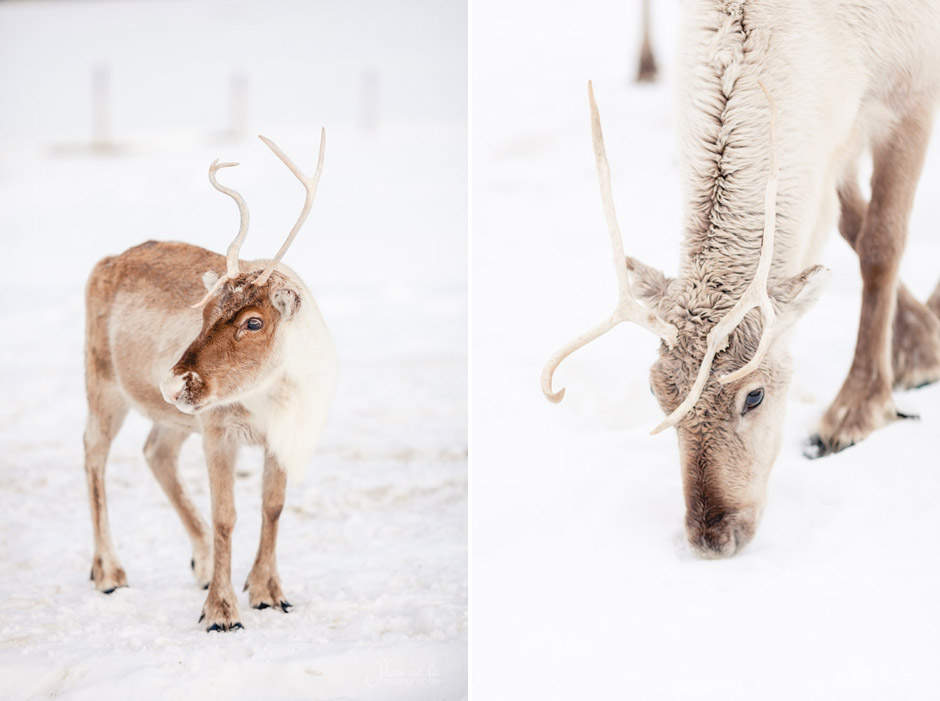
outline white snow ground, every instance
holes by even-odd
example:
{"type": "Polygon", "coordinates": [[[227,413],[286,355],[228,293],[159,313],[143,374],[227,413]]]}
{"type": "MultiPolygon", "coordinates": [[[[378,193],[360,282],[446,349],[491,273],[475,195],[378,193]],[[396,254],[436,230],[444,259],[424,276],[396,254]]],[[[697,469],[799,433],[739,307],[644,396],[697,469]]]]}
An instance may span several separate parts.
{"type": "MultiPolygon", "coordinates": [[[[795,367],[782,450],[770,478],[768,507],[754,541],[728,561],[699,561],[689,554],[682,531],[683,505],[674,432],[648,436],[662,416],[646,384],[657,343],[644,330],[625,324],[566,360],[556,375],[556,386],[568,388],[561,405],[549,405],[539,390],[539,373],[550,352],[609,314],[616,299],[616,285],[594,171],[585,83],[591,77],[599,103],[625,247],[634,256],[675,274],[681,217],[669,69],[680,4],[671,0],[654,2],[655,31],[666,78],[653,87],[634,87],[639,1],[586,3],[476,0],[473,7],[473,94],[472,429],[473,695],[480,698],[783,699],[936,699],[940,653],[940,517],[937,436],[940,431],[940,386],[896,395],[898,405],[923,419],[896,423],[841,454],[811,462],[802,457],[803,442],[841,384],[850,362],[857,326],[860,286],[855,256],[834,232],[822,259],[835,273],[827,294],[799,326],[792,343],[795,367]]],[[[940,279],[940,139],[935,139],[921,181],[901,277],[923,299],[940,279]]]]}
{"type": "MultiPolygon", "coordinates": [[[[467,276],[466,4],[412,1],[284,3],[2,3],[0,11],[0,234],[4,256],[5,338],[0,354],[4,399],[0,423],[0,698],[129,698],[464,698],[467,693],[467,276]],[[303,204],[301,186],[258,140],[225,141],[228,76],[237,68],[249,75],[250,128],[274,138],[306,171],[313,170],[320,125],[327,126],[327,157],[316,204],[307,225],[285,259],[310,285],[337,343],[342,373],[336,402],[305,483],[289,485],[277,553],[291,613],[252,610],[240,593],[243,632],[207,635],[197,620],[205,595],[191,580],[189,540],[140,453],[150,424],[132,413],[114,444],[107,476],[111,529],[131,586],[104,597],[87,581],[92,549],[81,439],[85,416],[82,361],[84,280],[96,260],[151,238],[179,239],[223,251],[238,228],[235,207],[211,188],[205,174],[213,158],[242,161],[223,180],[245,194],[253,218],[243,258],[273,255],[303,204]],[[111,65],[113,154],[91,154],[88,88],[93,65],[111,65]],[[377,95],[363,98],[363,85],[378,84],[377,95]]],[[[233,540],[233,582],[239,592],[256,550],[259,526],[261,452],[246,449],[239,457],[236,502],[239,517],[233,540]]],[[[199,507],[208,516],[208,486],[198,438],[185,444],[180,469],[199,507]]]]}

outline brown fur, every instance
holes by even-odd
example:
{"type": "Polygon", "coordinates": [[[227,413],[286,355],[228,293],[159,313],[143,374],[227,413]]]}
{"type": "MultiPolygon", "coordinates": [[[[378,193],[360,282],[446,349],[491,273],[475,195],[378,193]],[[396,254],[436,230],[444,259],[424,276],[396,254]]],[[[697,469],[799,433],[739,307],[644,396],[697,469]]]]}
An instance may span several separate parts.
{"type": "MultiPolygon", "coordinates": [[[[934,311],[927,305],[920,303],[902,282],[898,282],[896,302],[892,332],[892,363],[893,385],[895,389],[909,389],[937,381],[940,377],[940,320],[937,315],[940,311],[940,306],[934,311]]],[[[840,186],[839,195],[841,210],[839,229],[842,236],[855,249],[868,206],[861,194],[857,182],[853,176],[840,186]]]]}
{"type": "Polygon", "coordinates": [[[827,452],[838,451],[861,440],[874,430],[899,417],[890,393],[894,380],[892,366],[892,325],[895,315],[898,282],[897,273],[906,238],[908,220],[928,141],[932,118],[931,109],[914,104],[888,136],[873,146],[872,197],[864,216],[854,246],[859,256],[863,285],[862,309],[855,353],[850,371],[839,393],[821,421],[819,439],[827,452]]]}
{"type": "MultiPolygon", "coordinates": [[[[248,412],[237,402],[209,408],[197,415],[185,413],[164,399],[152,369],[163,357],[181,373],[196,372],[201,379],[191,390],[195,405],[204,397],[225,398],[260,380],[270,359],[273,338],[284,314],[294,313],[300,298],[289,290],[291,280],[277,270],[262,287],[249,284],[258,273],[258,264],[241,263],[243,274],[227,283],[202,313],[189,307],[205,293],[201,281],[204,271],[224,272],[225,258],[189,244],[150,242],[98,262],[89,278],[86,297],[86,379],[89,413],[85,434],[86,467],[95,543],[91,576],[98,590],[108,593],[128,582],[114,552],[107,515],[104,474],[109,447],[131,405],[156,422],[143,448],[148,464],[177,512],[193,544],[193,566],[198,584],[210,588],[203,611],[208,630],[228,630],[240,627],[237,602],[231,584],[231,535],[235,522],[232,473],[238,444],[265,442],[252,426],[248,412]],[[202,430],[212,497],[212,534],[198,513],[176,473],[181,444],[190,433],[202,430]],[[264,327],[256,333],[241,327],[254,315],[264,320],[264,327]],[[179,356],[181,346],[190,341],[188,348],[179,356]]],[[[270,455],[265,462],[264,517],[258,555],[249,579],[252,605],[288,607],[281,591],[274,555],[278,520],[284,500],[285,475],[270,455]]]]}

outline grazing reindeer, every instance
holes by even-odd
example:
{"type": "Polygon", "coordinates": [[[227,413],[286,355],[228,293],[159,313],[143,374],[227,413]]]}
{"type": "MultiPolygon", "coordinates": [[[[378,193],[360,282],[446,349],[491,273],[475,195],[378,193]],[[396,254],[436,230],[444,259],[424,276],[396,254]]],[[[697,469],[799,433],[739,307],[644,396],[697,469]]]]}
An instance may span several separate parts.
{"type": "Polygon", "coordinates": [[[305,176],[273,142],[261,137],[306,188],[306,199],[300,216],[274,260],[238,261],[238,252],[248,230],[248,210],[242,196],[217,182],[216,170],[238,164],[213,162],[208,175],[213,186],[236,201],[241,215],[240,230],[224,257],[189,244],[148,242],[96,264],[87,286],[86,378],[89,414],[85,437],[86,467],[95,539],[95,551],[91,576],[98,590],[108,594],[127,583],[110,538],[103,476],[110,445],[131,406],[155,422],[143,450],[151,469],[177,511],[193,543],[192,565],[197,583],[209,589],[202,615],[209,631],[242,628],[231,582],[231,534],[236,520],[233,496],[235,455],[241,443],[265,446],[261,537],[257,556],[245,585],[252,608],[288,608],[274,560],[278,521],[284,501],[287,475],[298,478],[314,451],[335,388],[336,360],[332,338],[309,291],[297,275],[279,262],[310,212],[323,164],[325,132],[321,132],[319,159],[314,177],[305,176]],[[192,432],[201,433],[208,465],[212,510],[212,537],[177,477],[177,460],[183,440],[192,432]]]}
{"type": "Polygon", "coordinates": [[[635,321],[661,337],[659,357],[651,371],[651,388],[668,417],[653,433],[672,426],[677,429],[686,505],[685,531],[692,550],[704,557],[730,556],[751,540],[762,513],[769,470],[779,450],[791,365],[786,347],[786,332],[817,298],[828,271],[813,264],[841,205],[840,231],[858,253],[863,283],[861,318],[853,363],[840,392],[822,418],[816,440],[820,455],[842,450],[903,415],[892,402],[892,386],[904,389],[940,379],[940,286],[926,307],[917,301],[897,280],[908,220],[940,88],[940,3],[919,0],[885,3],[868,0],[699,0],[687,3],[678,82],[682,170],[686,208],[679,277],[672,279],[623,254],[614,212],[599,120],[591,95],[595,151],[622,299],[611,318],[553,354],[542,373],[542,388],[549,400],[560,401],[563,391],[552,392],[552,373],[564,357],[623,320],[635,321]],[[866,203],[857,186],[856,161],[865,146],[873,152],[871,199],[866,203]]]}

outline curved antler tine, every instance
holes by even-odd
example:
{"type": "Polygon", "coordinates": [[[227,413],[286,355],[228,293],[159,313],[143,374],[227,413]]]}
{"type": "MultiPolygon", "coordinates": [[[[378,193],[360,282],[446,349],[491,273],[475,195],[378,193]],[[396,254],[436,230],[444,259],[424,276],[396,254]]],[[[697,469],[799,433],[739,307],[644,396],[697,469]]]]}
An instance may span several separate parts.
{"type": "Polygon", "coordinates": [[[776,216],[776,200],[778,177],[776,129],[776,104],[771,94],[761,81],[757,81],[770,105],[771,171],[765,193],[765,216],[760,256],[754,277],[743,295],[734,306],[709,332],[706,353],[692,388],[682,403],[661,423],[651,433],[656,434],[669,427],[675,426],[696,403],[704,389],[715,355],[726,346],[730,335],[752,308],[759,308],[763,316],[762,334],[753,358],[742,367],[735,371],[719,378],[720,383],[725,384],[741,379],[755,370],[768,352],[776,317],[767,287],[773,252],[776,216]]]}
{"type": "Polygon", "coordinates": [[[666,322],[645,308],[635,300],[630,285],[621,235],[614,208],[609,169],[597,105],[595,100],[591,81],[588,81],[588,92],[591,115],[592,141],[602,202],[613,254],[613,262],[618,281],[619,295],[618,303],[610,317],[559,349],[550,357],[543,369],[541,377],[542,390],[548,400],[557,403],[564,397],[564,388],[556,392],[552,391],[553,372],[567,356],[605,333],[623,321],[632,321],[656,334],[672,349],[676,341],[677,331],[675,326],[666,322]]]}
{"type": "Polygon", "coordinates": [[[559,349],[550,357],[543,368],[541,376],[541,388],[546,398],[553,403],[558,403],[563,399],[565,392],[564,387],[556,392],[552,391],[553,373],[564,359],[575,351],[599,337],[620,323],[627,320],[616,311],[608,319],[596,325],[559,349]]]}
{"type": "Polygon", "coordinates": [[[313,177],[305,176],[301,171],[281,149],[271,140],[259,134],[259,137],[303,184],[306,192],[305,200],[301,214],[284,243],[260,276],[254,281],[253,285],[263,285],[271,274],[293,241],[306,219],[314,201],[320,176],[322,171],[325,151],[325,128],[321,128],[321,134],[317,166],[313,177]]]}
{"type": "Polygon", "coordinates": [[[233,241],[229,246],[227,252],[227,271],[225,277],[229,279],[238,275],[238,253],[248,231],[249,219],[248,209],[245,201],[239,193],[232,189],[217,183],[216,173],[219,169],[240,165],[236,163],[219,163],[217,158],[210,166],[209,179],[215,189],[233,198],[238,206],[240,217],[240,225],[238,233],[233,241]]]}

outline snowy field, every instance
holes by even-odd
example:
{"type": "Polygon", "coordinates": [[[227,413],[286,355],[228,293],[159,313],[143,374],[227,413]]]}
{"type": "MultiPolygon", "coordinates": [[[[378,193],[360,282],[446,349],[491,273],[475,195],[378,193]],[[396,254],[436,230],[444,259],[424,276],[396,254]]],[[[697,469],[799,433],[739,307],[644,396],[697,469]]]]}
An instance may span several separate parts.
{"type": "MultiPolygon", "coordinates": [[[[782,450],[771,475],[766,512],[753,542],[728,561],[700,561],[688,552],[682,528],[684,513],[675,432],[648,435],[663,416],[648,389],[648,371],[658,342],[637,326],[624,324],[564,362],[554,384],[568,389],[563,404],[549,405],[539,390],[539,372],[552,351],[609,314],[617,298],[591,148],[585,83],[592,77],[603,122],[625,248],[631,255],[675,275],[681,216],[669,73],[680,2],[655,0],[653,22],[665,79],[651,87],[632,86],[638,46],[639,1],[589,3],[477,0],[473,8],[473,102],[472,427],[473,695],[486,698],[775,699],[929,699],[937,696],[940,652],[940,504],[936,437],[940,431],[940,386],[896,395],[897,406],[923,418],[891,425],[843,453],[813,462],[802,457],[803,444],[845,378],[854,348],[861,286],[856,257],[835,231],[822,259],[834,274],[823,300],[799,324],[792,343],[795,367],[782,450]]],[[[940,280],[940,140],[935,134],[916,204],[901,278],[923,300],[940,280]]]]}
{"type": "MultiPolygon", "coordinates": [[[[302,3],[15,3],[0,3],[0,240],[6,263],[3,285],[8,333],[2,348],[2,382],[5,392],[0,432],[0,698],[397,698],[457,699],[467,697],[467,273],[466,4],[461,2],[335,2],[302,3]],[[242,162],[218,177],[244,194],[252,214],[242,258],[273,256],[301,209],[303,189],[258,139],[229,139],[229,79],[237,71],[246,78],[248,130],[272,137],[306,172],[313,172],[320,125],[328,129],[325,167],[313,213],[285,260],[306,279],[335,338],[342,369],[337,397],[318,451],[302,483],[289,485],[278,545],[278,563],[291,613],[252,610],[241,587],[254,557],[260,526],[261,452],[244,449],[237,464],[233,578],[245,631],[207,635],[197,620],[206,594],[191,580],[189,540],[141,455],[150,423],[131,413],[113,447],[106,478],[112,533],[131,586],[104,597],[88,580],[93,545],[81,446],[85,415],[82,357],[85,279],[95,261],[148,239],[183,240],[223,252],[239,225],[234,205],[210,187],[205,173],[214,158],[242,162]],[[98,65],[110,66],[112,150],[91,151],[91,75],[98,65]]],[[[200,442],[192,436],[182,450],[181,473],[203,515],[209,516],[209,494],[200,442]]]]}

